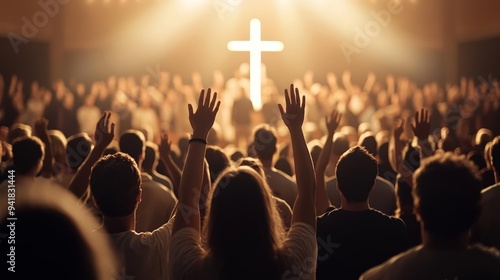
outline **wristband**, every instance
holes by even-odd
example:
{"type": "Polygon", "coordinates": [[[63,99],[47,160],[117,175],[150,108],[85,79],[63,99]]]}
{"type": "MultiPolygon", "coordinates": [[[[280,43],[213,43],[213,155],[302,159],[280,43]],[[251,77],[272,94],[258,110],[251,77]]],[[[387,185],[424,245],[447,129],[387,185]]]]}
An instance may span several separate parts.
{"type": "Polygon", "coordinates": [[[205,139],[199,138],[191,138],[188,142],[190,145],[193,142],[197,142],[207,145],[207,141],[205,139]]]}

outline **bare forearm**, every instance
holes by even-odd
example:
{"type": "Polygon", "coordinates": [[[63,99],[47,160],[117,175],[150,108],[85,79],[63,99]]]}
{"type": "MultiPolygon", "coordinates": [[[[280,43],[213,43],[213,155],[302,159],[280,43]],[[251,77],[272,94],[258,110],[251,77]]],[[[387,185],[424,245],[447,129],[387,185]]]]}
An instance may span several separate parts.
{"type": "Polygon", "coordinates": [[[316,215],[315,206],[315,192],[316,184],[313,165],[304,137],[302,130],[300,128],[295,131],[291,130],[291,135],[294,158],[297,185],[298,189],[298,194],[293,213],[292,223],[298,221],[306,222],[312,226],[315,226],[315,219],[316,215]]]}
{"type": "Polygon", "coordinates": [[[173,160],[170,155],[163,159],[162,157],[162,162],[163,162],[167,170],[169,176],[172,181],[173,185],[174,194],[177,196],[179,195],[179,189],[181,178],[181,171],[178,167],[173,160]]]}
{"type": "Polygon", "coordinates": [[[88,188],[89,183],[89,179],[92,167],[95,163],[99,160],[103,153],[105,148],[100,147],[96,146],[91,152],[80,168],[78,170],[74,176],[70,184],[69,189],[72,192],[80,199],[84,195],[88,188]]]}
{"type": "Polygon", "coordinates": [[[192,142],[189,146],[186,161],[180,181],[179,194],[179,210],[182,217],[180,217],[175,220],[173,230],[174,232],[188,226],[192,227],[199,231],[200,227],[199,200],[202,183],[203,171],[203,157],[204,159],[206,145],[198,142],[192,142]]]}
{"type": "Polygon", "coordinates": [[[316,168],[316,215],[318,216],[322,214],[327,208],[331,206],[330,202],[327,196],[325,180],[325,171],[328,164],[329,159],[333,145],[332,139],[334,135],[329,133],[327,137],[326,141],[320,154],[316,168]]]}

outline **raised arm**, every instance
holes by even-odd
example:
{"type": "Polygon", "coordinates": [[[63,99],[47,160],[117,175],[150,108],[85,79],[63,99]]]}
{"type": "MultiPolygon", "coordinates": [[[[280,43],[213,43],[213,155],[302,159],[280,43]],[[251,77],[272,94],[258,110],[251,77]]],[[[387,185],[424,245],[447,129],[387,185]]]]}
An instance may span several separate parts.
{"type": "Polygon", "coordinates": [[[107,146],[110,144],[114,137],[114,132],[115,124],[110,122],[111,112],[104,112],[104,113],[96,125],[96,129],[94,135],[95,146],[89,155],[80,167],[74,176],[70,184],[69,189],[72,193],[73,192],[80,200],[87,190],[89,183],[89,178],[91,171],[92,166],[99,160],[107,146]]]}
{"type": "Polygon", "coordinates": [[[334,110],[328,118],[328,115],[325,119],[328,132],[326,140],[322,150],[321,151],[316,167],[315,173],[316,177],[316,215],[318,216],[323,214],[325,210],[332,206],[328,198],[326,190],[325,177],[325,171],[329,161],[333,146],[333,139],[334,133],[338,126],[340,122],[342,115],[335,110],[334,110]]]}
{"type": "Polygon", "coordinates": [[[43,118],[35,122],[35,131],[37,135],[45,145],[45,153],[42,167],[40,175],[46,178],[51,178],[54,174],[52,166],[53,160],[53,156],[50,138],[47,131],[48,121],[44,118],[43,118]]]}
{"type": "Polygon", "coordinates": [[[389,160],[394,171],[399,171],[400,166],[403,164],[402,151],[403,147],[400,138],[404,130],[405,121],[404,119],[400,119],[396,121],[393,131],[393,137],[391,138],[393,149],[390,149],[392,152],[389,157],[389,160]]]}
{"type": "Polygon", "coordinates": [[[206,91],[202,90],[200,95],[196,112],[193,112],[193,107],[189,103],[189,119],[193,130],[193,134],[189,146],[186,159],[181,178],[179,190],[179,198],[177,216],[174,223],[173,232],[174,233],[186,227],[191,227],[200,232],[200,222],[199,201],[203,178],[203,169],[206,145],[206,140],[209,132],[213,125],[215,118],[220,106],[220,101],[217,103],[217,93],[211,94],[211,88],[206,91]]]}
{"type": "Polygon", "coordinates": [[[414,124],[411,125],[414,134],[418,140],[418,145],[420,149],[420,155],[421,159],[423,159],[432,155],[433,155],[433,151],[432,146],[429,140],[430,130],[430,112],[426,109],[423,108],[419,111],[415,112],[415,117],[414,124]]]}
{"type": "Polygon", "coordinates": [[[281,104],[278,105],[281,113],[282,118],[290,133],[294,158],[296,179],[298,190],[298,195],[293,208],[292,224],[296,222],[301,222],[311,225],[315,230],[316,226],[315,193],[316,183],[312,161],[307,147],[302,129],[302,125],[304,120],[305,100],[305,96],[300,97],[299,90],[292,84],[289,91],[285,89],[286,105],[286,112],[281,104]]]}
{"type": "Polygon", "coordinates": [[[166,133],[162,135],[160,144],[159,149],[160,154],[160,158],[167,170],[169,176],[172,181],[174,194],[177,196],[179,195],[179,187],[181,179],[181,171],[174,161],[171,156],[171,141],[166,133]]]}
{"type": "Polygon", "coordinates": [[[391,164],[394,170],[401,175],[401,178],[406,181],[410,185],[412,185],[412,176],[413,172],[407,168],[403,159],[402,150],[403,150],[403,146],[400,138],[404,130],[405,119],[397,120],[393,133],[393,137],[392,141],[394,141],[394,147],[393,154],[389,156],[390,162],[392,158],[393,160],[391,164]]]}

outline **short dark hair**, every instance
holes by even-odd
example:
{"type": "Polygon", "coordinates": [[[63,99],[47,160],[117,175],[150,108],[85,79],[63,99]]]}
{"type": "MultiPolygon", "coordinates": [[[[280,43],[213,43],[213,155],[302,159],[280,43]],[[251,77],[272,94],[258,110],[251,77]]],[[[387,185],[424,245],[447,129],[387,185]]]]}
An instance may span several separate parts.
{"type": "Polygon", "coordinates": [[[348,202],[362,202],[366,201],[375,182],[376,177],[378,173],[377,161],[364,147],[358,146],[354,146],[345,152],[340,158],[337,164],[336,169],[337,185],[340,191],[348,202]]]}
{"type": "Polygon", "coordinates": [[[341,132],[336,132],[334,135],[332,153],[335,155],[340,156],[348,150],[350,146],[349,141],[349,140],[346,134],[341,132]]]}
{"type": "Polygon", "coordinates": [[[159,153],[158,149],[158,145],[157,145],[153,142],[150,141],[146,141],[145,155],[144,159],[142,163],[142,167],[147,170],[148,169],[150,169],[154,168],[156,161],[157,163],[158,157],[158,153],[159,153]]]}
{"type": "Polygon", "coordinates": [[[389,141],[385,141],[381,143],[378,149],[378,157],[380,161],[380,163],[388,163],[389,161],[389,141]]]}
{"type": "Polygon", "coordinates": [[[491,164],[495,171],[495,172],[500,173],[500,136],[498,136],[493,139],[490,150],[490,154],[491,164]]]}
{"type": "Polygon", "coordinates": [[[30,126],[22,123],[14,123],[9,129],[7,137],[7,142],[11,144],[18,138],[25,137],[25,136],[29,137],[32,136],[32,130],[30,126]]]}
{"type": "Polygon", "coordinates": [[[132,214],[135,209],[137,196],[140,192],[141,180],[141,175],[135,160],[125,153],[120,152],[105,156],[96,163],[92,169],[90,176],[90,187],[95,201],[97,205],[102,212],[104,216],[115,217],[123,217],[132,214]]]}
{"type": "Polygon", "coordinates": [[[286,157],[282,156],[280,156],[274,165],[275,168],[285,173],[290,176],[293,176],[294,174],[293,169],[289,161],[286,157]]]}
{"type": "Polygon", "coordinates": [[[144,135],[140,130],[130,129],[124,132],[123,132],[119,139],[119,143],[120,151],[129,155],[135,160],[139,166],[139,160],[142,159],[143,155],[145,151],[145,139],[144,135]]]}
{"type": "Polygon", "coordinates": [[[221,148],[217,146],[208,146],[206,149],[205,158],[207,161],[209,168],[211,181],[214,182],[222,171],[231,166],[231,162],[229,158],[221,148]]]}
{"type": "Polygon", "coordinates": [[[74,171],[78,169],[88,156],[93,148],[93,141],[87,133],[79,133],[69,137],[67,141],[66,150],[66,160],[69,167],[74,171]]]}
{"type": "Polygon", "coordinates": [[[44,156],[44,145],[42,141],[37,137],[33,136],[24,136],[15,139],[12,145],[13,160],[14,168],[18,174],[26,174],[35,167],[37,166],[44,156]]]}
{"type": "Polygon", "coordinates": [[[368,152],[375,157],[377,156],[377,147],[378,145],[374,135],[372,132],[364,132],[360,137],[358,143],[361,147],[362,146],[367,149],[368,152]]]}
{"type": "Polygon", "coordinates": [[[450,152],[440,155],[435,155],[422,161],[422,164],[413,175],[413,183],[414,187],[413,192],[415,206],[418,210],[425,230],[439,238],[451,238],[456,237],[470,229],[477,219],[480,211],[480,201],[482,184],[476,166],[471,162],[465,159],[465,157],[456,155],[450,152]]]}
{"type": "Polygon", "coordinates": [[[277,138],[276,133],[273,128],[266,124],[262,124],[255,128],[253,135],[253,143],[254,149],[259,159],[264,160],[271,160],[276,152],[277,150],[277,138]]]}

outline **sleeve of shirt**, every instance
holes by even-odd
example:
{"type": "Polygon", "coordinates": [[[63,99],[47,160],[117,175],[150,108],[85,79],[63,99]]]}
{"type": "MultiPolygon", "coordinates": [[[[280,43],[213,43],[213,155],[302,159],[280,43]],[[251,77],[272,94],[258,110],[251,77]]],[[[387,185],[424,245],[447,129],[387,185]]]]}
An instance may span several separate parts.
{"type": "Polygon", "coordinates": [[[175,218],[175,216],[172,216],[169,221],[163,225],[152,232],[152,234],[154,238],[158,243],[160,247],[165,247],[168,249],[172,236],[172,231],[175,218]]]}
{"type": "Polygon", "coordinates": [[[185,227],[177,232],[172,236],[172,240],[169,252],[169,268],[171,279],[198,279],[198,273],[200,273],[204,251],[201,245],[201,241],[200,234],[194,229],[190,227],[185,227]]]}
{"type": "Polygon", "coordinates": [[[283,279],[293,279],[293,277],[299,277],[299,279],[313,279],[316,271],[317,251],[317,245],[316,234],[314,228],[307,224],[303,223],[294,223],[289,231],[288,236],[284,243],[283,249],[286,265],[283,279]]]}

